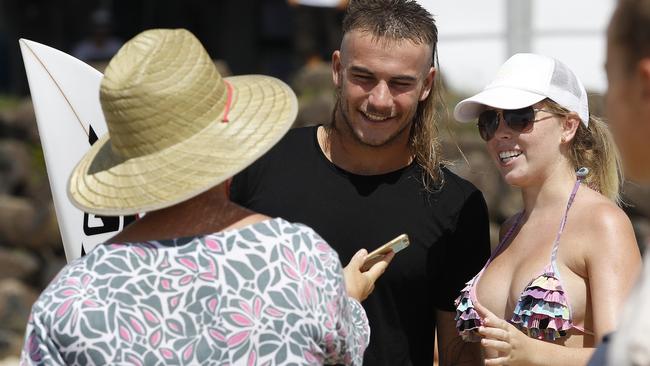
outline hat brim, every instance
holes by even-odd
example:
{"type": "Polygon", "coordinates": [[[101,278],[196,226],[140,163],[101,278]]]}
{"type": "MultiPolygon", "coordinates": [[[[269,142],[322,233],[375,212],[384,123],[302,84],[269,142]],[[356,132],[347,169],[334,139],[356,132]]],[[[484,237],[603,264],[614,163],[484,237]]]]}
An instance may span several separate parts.
{"type": "Polygon", "coordinates": [[[72,172],[68,184],[68,195],[74,206],[88,213],[110,216],[127,215],[153,211],[179,203],[206,191],[233,176],[245,168],[266,152],[282,138],[292,125],[297,115],[298,105],[295,94],[286,84],[275,78],[259,75],[247,75],[225,78],[233,87],[233,97],[228,122],[215,120],[202,130],[184,141],[152,154],[128,159],[124,159],[113,152],[108,134],[96,141],[72,172]]]}
{"type": "Polygon", "coordinates": [[[487,89],[458,103],[454,109],[454,116],[457,121],[462,122],[469,122],[475,119],[488,107],[499,109],[518,109],[530,106],[543,100],[547,97],[544,95],[514,88],[504,87],[496,87],[487,89]]]}

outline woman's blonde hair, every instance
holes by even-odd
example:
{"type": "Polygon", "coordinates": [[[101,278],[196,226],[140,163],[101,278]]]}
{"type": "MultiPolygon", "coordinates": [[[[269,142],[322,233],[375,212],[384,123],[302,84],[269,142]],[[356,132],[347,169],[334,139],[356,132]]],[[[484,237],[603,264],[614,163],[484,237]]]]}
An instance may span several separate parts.
{"type": "MultiPolygon", "coordinates": [[[[607,124],[600,118],[590,115],[587,128],[583,123],[580,123],[573,139],[570,151],[570,160],[575,170],[584,167],[589,168],[589,173],[584,179],[585,184],[617,203],[620,203],[620,186],[623,179],[619,153],[607,124]]],[[[562,114],[571,112],[548,98],[545,102],[546,108],[550,111],[562,114]]]]}

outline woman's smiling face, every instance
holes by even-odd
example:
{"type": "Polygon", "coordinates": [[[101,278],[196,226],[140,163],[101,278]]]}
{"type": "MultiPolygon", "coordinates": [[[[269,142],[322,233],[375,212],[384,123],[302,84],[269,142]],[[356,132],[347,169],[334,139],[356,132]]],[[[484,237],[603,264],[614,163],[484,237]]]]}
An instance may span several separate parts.
{"type": "Polygon", "coordinates": [[[511,129],[503,120],[501,110],[497,110],[500,121],[494,136],[487,143],[488,151],[504,179],[510,185],[522,187],[547,176],[550,168],[556,166],[562,159],[561,147],[563,131],[561,122],[564,116],[539,109],[544,109],[544,104],[540,102],[532,106],[536,109],[535,121],[529,128],[522,132],[511,129]]]}

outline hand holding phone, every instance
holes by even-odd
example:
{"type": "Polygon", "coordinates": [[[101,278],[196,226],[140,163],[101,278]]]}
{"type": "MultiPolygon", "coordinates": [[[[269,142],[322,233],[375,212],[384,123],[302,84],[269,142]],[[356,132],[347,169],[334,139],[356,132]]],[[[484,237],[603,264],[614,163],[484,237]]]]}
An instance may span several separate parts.
{"type": "Polygon", "coordinates": [[[383,273],[395,254],[405,248],[409,245],[409,240],[407,234],[403,234],[378,248],[369,254],[365,249],[359,250],[352,258],[349,263],[344,269],[344,278],[348,295],[362,302],[373,291],[375,282],[383,273]]]}
{"type": "Polygon", "coordinates": [[[410,242],[407,234],[402,234],[388,242],[367,255],[361,268],[361,271],[364,272],[371,268],[373,265],[379,261],[386,255],[392,251],[393,253],[397,253],[402,250],[409,246],[410,242]]]}
{"type": "Polygon", "coordinates": [[[360,301],[364,300],[374,291],[375,283],[385,270],[394,256],[394,252],[389,252],[376,263],[366,271],[362,271],[361,268],[368,253],[366,249],[361,249],[354,255],[346,267],[343,268],[344,279],[348,296],[352,297],[360,301]]]}

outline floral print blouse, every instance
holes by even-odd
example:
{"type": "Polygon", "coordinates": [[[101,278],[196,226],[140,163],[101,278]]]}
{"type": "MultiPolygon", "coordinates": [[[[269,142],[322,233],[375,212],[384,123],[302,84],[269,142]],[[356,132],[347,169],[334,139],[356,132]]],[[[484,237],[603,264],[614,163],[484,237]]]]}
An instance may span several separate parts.
{"type": "Polygon", "coordinates": [[[72,262],[61,271],[35,303],[27,326],[25,343],[21,358],[21,364],[56,365],[62,364],[81,365],[101,364],[124,365],[317,365],[327,363],[362,365],[363,354],[369,340],[369,326],[364,310],[357,301],[347,296],[340,262],[336,253],[310,228],[276,218],[233,230],[197,237],[139,243],[118,243],[101,245],[86,256],[72,262]]]}

